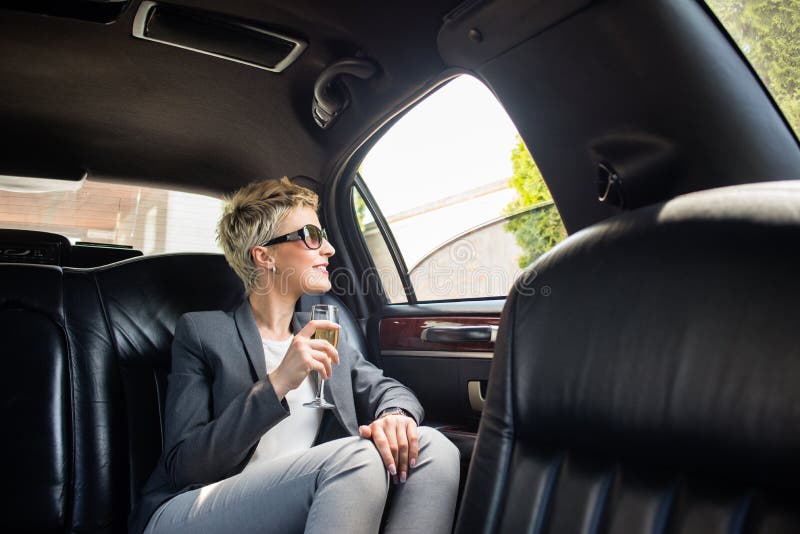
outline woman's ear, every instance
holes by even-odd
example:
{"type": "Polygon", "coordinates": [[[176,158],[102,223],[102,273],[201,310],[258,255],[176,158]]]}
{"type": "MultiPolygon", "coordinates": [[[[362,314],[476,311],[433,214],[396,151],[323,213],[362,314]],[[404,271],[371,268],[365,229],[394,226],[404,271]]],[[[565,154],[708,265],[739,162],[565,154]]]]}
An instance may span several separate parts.
{"type": "Polygon", "coordinates": [[[263,266],[265,269],[270,270],[274,264],[274,258],[264,247],[256,246],[251,249],[251,257],[255,266],[263,266]]]}
{"type": "Polygon", "coordinates": [[[268,271],[272,271],[275,267],[275,257],[262,247],[257,247],[254,253],[259,261],[254,261],[256,267],[262,266],[268,271]]]}

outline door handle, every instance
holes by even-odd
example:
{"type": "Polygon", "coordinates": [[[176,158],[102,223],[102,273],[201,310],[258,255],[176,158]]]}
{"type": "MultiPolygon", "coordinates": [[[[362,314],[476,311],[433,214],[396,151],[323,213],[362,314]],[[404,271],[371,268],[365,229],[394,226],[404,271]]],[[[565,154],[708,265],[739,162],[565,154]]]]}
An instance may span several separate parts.
{"type": "Polygon", "coordinates": [[[467,382],[468,390],[468,395],[471,408],[475,411],[481,412],[483,408],[486,399],[481,389],[481,382],[478,380],[471,380],[467,382]]]}
{"type": "Polygon", "coordinates": [[[423,329],[420,335],[420,339],[424,342],[453,343],[478,343],[495,342],[499,327],[495,325],[485,325],[483,326],[432,326],[423,329]]]}

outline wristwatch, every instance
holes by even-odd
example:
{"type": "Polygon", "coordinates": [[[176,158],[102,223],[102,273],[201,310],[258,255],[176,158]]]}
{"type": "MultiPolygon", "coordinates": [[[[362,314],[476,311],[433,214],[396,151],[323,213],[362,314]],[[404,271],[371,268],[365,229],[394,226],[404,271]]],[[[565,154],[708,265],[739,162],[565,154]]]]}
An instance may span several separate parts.
{"type": "Polygon", "coordinates": [[[409,413],[399,407],[391,407],[383,410],[379,413],[378,418],[383,417],[387,415],[401,415],[411,417],[409,413]]]}

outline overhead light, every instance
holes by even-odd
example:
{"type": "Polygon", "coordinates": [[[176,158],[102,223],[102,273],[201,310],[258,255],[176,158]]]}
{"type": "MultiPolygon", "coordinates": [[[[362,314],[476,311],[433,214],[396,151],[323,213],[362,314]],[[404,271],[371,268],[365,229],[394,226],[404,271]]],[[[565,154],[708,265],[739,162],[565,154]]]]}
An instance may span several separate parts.
{"type": "Polygon", "coordinates": [[[260,23],[247,21],[211,12],[145,0],[140,3],[133,22],[132,35],[139,38],[274,72],[281,72],[294,62],[307,46],[306,42],[262,27],[260,23]]]}
{"type": "Polygon", "coordinates": [[[82,188],[89,173],[84,172],[79,179],[65,179],[23,176],[0,175],[0,190],[11,192],[34,193],[56,192],[67,191],[76,191],[82,188]]]}

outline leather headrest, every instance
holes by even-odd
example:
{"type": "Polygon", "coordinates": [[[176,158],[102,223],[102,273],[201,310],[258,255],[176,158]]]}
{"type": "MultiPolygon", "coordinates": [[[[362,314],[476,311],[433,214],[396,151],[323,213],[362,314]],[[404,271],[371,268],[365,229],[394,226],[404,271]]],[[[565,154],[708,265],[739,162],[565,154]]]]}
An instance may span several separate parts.
{"type": "Polygon", "coordinates": [[[518,280],[508,299],[499,337],[492,379],[512,384],[509,391],[490,390],[489,402],[512,404],[514,431],[519,439],[655,463],[752,476],[798,487],[800,471],[800,182],[775,182],[717,189],[691,194],[615,217],[573,235],[529,267],[518,280]]]}
{"type": "Polygon", "coordinates": [[[63,324],[63,309],[62,274],[61,267],[45,265],[35,265],[19,263],[0,263],[0,309],[15,308],[34,310],[48,316],[59,324],[63,324]]]}

